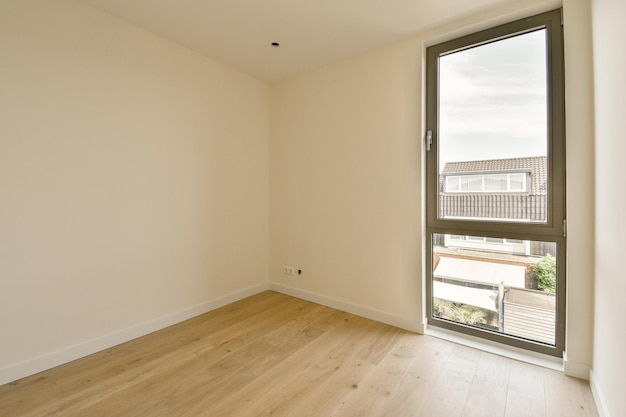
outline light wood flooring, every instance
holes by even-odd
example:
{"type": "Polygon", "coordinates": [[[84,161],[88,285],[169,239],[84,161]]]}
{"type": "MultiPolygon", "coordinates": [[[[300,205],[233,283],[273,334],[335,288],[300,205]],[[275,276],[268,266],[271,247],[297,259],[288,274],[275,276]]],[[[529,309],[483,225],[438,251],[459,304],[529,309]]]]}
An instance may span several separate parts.
{"type": "Polygon", "coordinates": [[[0,387],[0,416],[61,416],[65,417],[120,416],[179,417],[221,416],[368,417],[378,416],[399,417],[569,417],[598,416],[587,382],[565,376],[559,372],[511,360],[428,336],[418,335],[343,312],[273,292],[267,291],[163,330],[76,361],[0,387]]]}

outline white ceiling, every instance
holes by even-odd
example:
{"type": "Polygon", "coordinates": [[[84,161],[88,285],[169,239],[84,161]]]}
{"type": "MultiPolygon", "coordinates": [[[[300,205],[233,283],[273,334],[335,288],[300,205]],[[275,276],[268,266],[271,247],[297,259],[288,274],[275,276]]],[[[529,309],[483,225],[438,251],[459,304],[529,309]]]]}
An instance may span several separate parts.
{"type": "Polygon", "coordinates": [[[261,80],[270,82],[384,45],[429,28],[496,6],[515,2],[516,0],[134,0],[81,0],[100,9],[223,63],[239,69],[261,80]],[[272,48],[271,42],[280,42],[280,48],[272,48]]]}

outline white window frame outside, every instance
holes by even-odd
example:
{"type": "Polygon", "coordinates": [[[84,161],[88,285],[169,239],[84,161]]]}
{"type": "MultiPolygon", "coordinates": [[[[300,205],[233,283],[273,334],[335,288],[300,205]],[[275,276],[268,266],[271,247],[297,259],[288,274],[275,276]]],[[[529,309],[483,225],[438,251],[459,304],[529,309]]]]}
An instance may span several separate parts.
{"type": "Polygon", "coordinates": [[[505,253],[528,255],[530,254],[530,241],[526,240],[512,239],[503,238],[501,243],[489,242],[487,237],[480,237],[461,235],[454,235],[446,234],[444,240],[445,247],[456,247],[461,248],[494,251],[505,253]]]}
{"type": "Polygon", "coordinates": [[[504,173],[468,174],[444,174],[444,192],[449,193],[524,193],[528,192],[528,172],[502,172],[504,173]],[[494,190],[487,190],[485,184],[485,178],[491,176],[495,176],[498,175],[506,175],[507,179],[507,185],[506,189],[494,190]],[[461,184],[462,178],[471,178],[481,177],[481,190],[461,190],[461,184]],[[522,189],[512,189],[511,184],[511,176],[515,176],[523,174],[523,185],[522,189]],[[452,179],[458,179],[458,189],[451,189],[448,182],[452,179]]]}

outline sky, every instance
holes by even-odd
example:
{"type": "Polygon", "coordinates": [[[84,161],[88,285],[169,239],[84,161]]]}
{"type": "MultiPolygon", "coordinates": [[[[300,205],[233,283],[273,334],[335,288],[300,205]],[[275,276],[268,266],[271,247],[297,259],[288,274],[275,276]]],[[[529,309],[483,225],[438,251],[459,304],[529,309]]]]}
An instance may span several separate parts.
{"type": "Polygon", "coordinates": [[[443,170],[446,162],[547,155],[547,98],[545,29],[543,29],[439,57],[439,172],[443,170]]]}

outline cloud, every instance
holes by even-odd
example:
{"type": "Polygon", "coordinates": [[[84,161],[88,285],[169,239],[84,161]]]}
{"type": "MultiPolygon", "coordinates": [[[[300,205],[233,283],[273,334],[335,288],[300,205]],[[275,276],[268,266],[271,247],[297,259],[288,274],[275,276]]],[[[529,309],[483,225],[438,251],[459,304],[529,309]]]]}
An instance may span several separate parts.
{"type": "Polygon", "coordinates": [[[439,111],[440,159],[444,161],[478,159],[488,159],[483,155],[489,155],[493,158],[540,155],[546,153],[547,123],[547,92],[546,67],[545,30],[540,30],[461,51],[441,57],[439,64],[440,84],[439,89],[439,111]]]}

